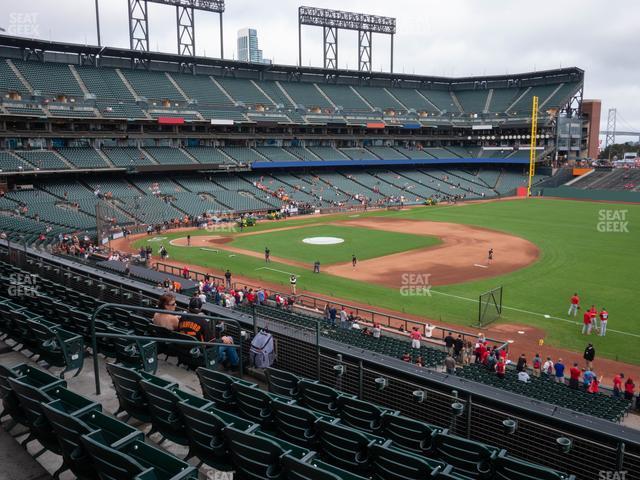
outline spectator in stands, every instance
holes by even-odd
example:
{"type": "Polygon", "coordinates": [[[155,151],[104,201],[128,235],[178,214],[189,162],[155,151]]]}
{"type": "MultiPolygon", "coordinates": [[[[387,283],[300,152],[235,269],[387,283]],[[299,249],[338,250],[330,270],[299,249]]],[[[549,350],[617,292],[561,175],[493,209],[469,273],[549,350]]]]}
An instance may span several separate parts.
{"type": "Polygon", "coordinates": [[[486,361],[486,366],[489,370],[490,371],[495,371],[495,368],[498,360],[495,349],[493,349],[488,357],[486,361]]]}
{"type": "Polygon", "coordinates": [[[462,336],[463,335],[458,335],[454,342],[454,358],[458,361],[462,362],[462,351],[464,347],[464,342],[462,336]]]}
{"type": "MultiPolygon", "coordinates": [[[[180,318],[177,314],[155,312],[153,318],[153,324],[164,328],[168,330],[177,330],[180,318]]],[[[176,299],[174,295],[166,293],[159,297],[157,309],[161,310],[165,310],[168,312],[175,312],[176,306],[176,299]]]]}
{"type": "Polygon", "coordinates": [[[182,277],[186,279],[188,279],[190,273],[188,268],[186,267],[188,266],[184,266],[182,270],[182,277]]]}
{"type": "Polygon", "coordinates": [[[425,326],[425,332],[424,336],[427,338],[432,338],[433,332],[433,331],[435,328],[435,326],[429,323],[428,322],[425,326]]]}
{"type": "Polygon", "coordinates": [[[333,328],[334,327],[336,326],[337,311],[336,308],[332,305],[330,305],[329,310],[329,322],[333,328]]]}
{"type": "Polygon", "coordinates": [[[348,312],[346,311],[344,306],[342,306],[339,313],[340,321],[340,328],[343,329],[349,329],[349,327],[348,312]]]}
{"type": "Polygon", "coordinates": [[[519,358],[516,365],[516,370],[518,373],[526,370],[527,366],[527,364],[526,357],[524,353],[522,353],[519,358]]]}
{"type": "Polygon", "coordinates": [[[376,323],[373,324],[372,333],[373,338],[379,339],[381,336],[381,329],[380,324],[376,322],[376,323]]]}
{"type": "MultiPolygon", "coordinates": [[[[410,334],[411,342],[412,340],[411,345],[413,349],[420,349],[421,345],[420,341],[422,337],[418,329],[418,327],[414,326],[410,334]]],[[[451,355],[451,352],[449,352],[449,355],[451,355]]]]}
{"type": "Polygon", "coordinates": [[[402,355],[401,359],[405,362],[411,362],[411,357],[409,353],[407,352],[406,352],[402,355]]]}
{"type": "Polygon", "coordinates": [[[602,377],[601,376],[599,380],[595,374],[589,385],[587,388],[587,392],[590,393],[595,394],[599,393],[599,385],[602,379],[602,377]]]}
{"type": "Polygon", "coordinates": [[[622,381],[624,378],[624,373],[620,373],[614,377],[613,382],[613,396],[616,397],[620,397],[622,392],[622,381]]]}
{"type": "Polygon", "coordinates": [[[624,398],[629,401],[632,401],[634,397],[635,385],[632,379],[629,376],[626,381],[624,385],[624,398]]]}
{"type": "Polygon", "coordinates": [[[230,336],[223,336],[221,340],[224,346],[219,347],[218,356],[218,362],[223,368],[228,370],[236,368],[239,364],[239,359],[237,349],[230,346],[234,344],[233,338],[230,336]]]}
{"type": "Polygon", "coordinates": [[[505,359],[500,358],[500,359],[496,365],[496,373],[498,378],[503,379],[504,379],[506,370],[506,364],[504,360],[505,359]]]}
{"type": "Polygon", "coordinates": [[[547,357],[542,369],[543,374],[550,378],[551,378],[554,372],[554,364],[551,358],[552,357],[547,357]]]}
{"type": "MultiPolygon", "coordinates": [[[[419,355],[416,359],[415,365],[420,367],[424,367],[424,364],[423,357],[419,355]]],[[[455,374],[455,371],[454,372],[455,374]]]]}
{"type": "Polygon", "coordinates": [[[591,343],[589,343],[585,349],[583,356],[586,362],[586,367],[590,369],[593,365],[593,363],[595,356],[595,349],[591,343]]]}
{"type": "Polygon", "coordinates": [[[565,366],[563,363],[561,358],[559,358],[557,362],[556,362],[554,366],[555,370],[555,381],[558,383],[564,383],[564,374],[565,366]]]}
{"type": "Polygon", "coordinates": [[[573,365],[570,369],[570,372],[569,387],[573,389],[578,389],[579,385],[579,379],[581,374],[581,370],[579,369],[577,361],[576,363],[575,361],[573,365]]]}
{"type": "Polygon", "coordinates": [[[455,344],[455,340],[453,336],[452,332],[448,332],[448,335],[444,338],[444,342],[448,353],[452,355],[453,355],[453,349],[455,344]]]}
{"type": "MultiPolygon", "coordinates": [[[[209,321],[205,318],[181,316],[179,321],[178,328],[179,332],[195,337],[198,341],[207,342],[211,341],[213,338],[212,330],[209,321]]],[[[202,301],[196,296],[191,298],[188,311],[193,314],[201,316],[203,315],[201,311],[202,307],[202,301]]]]}
{"type": "Polygon", "coordinates": [[[462,364],[464,365],[468,365],[471,363],[471,359],[473,352],[473,344],[469,341],[467,341],[463,349],[462,354],[462,364]]]}
{"type": "Polygon", "coordinates": [[[455,360],[451,354],[449,353],[445,359],[444,362],[446,373],[450,375],[455,375],[456,364],[455,360]]]}
{"type": "Polygon", "coordinates": [[[587,368],[583,373],[583,386],[586,391],[591,382],[596,376],[594,372],[589,368],[587,368]]]}
{"type": "Polygon", "coordinates": [[[532,370],[533,376],[538,377],[540,377],[542,368],[542,361],[539,353],[536,353],[532,363],[532,370]]]}

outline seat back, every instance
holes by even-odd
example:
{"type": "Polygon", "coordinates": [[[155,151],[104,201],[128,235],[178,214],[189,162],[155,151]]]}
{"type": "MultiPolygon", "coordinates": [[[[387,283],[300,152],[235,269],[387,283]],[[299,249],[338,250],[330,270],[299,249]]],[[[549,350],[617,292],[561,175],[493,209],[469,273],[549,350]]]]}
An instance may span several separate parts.
{"type": "Polygon", "coordinates": [[[310,448],[314,446],[318,440],[318,435],[315,424],[319,417],[310,410],[304,407],[287,403],[280,400],[274,400],[271,404],[275,422],[275,427],[281,435],[291,442],[310,448]]]}
{"type": "Polygon", "coordinates": [[[105,444],[99,432],[92,432],[94,433],[80,436],[81,442],[85,450],[91,458],[94,467],[99,476],[103,480],[110,480],[133,479],[139,475],[152,469],[147,468],[129,456],[105,444]]]}
{"type": "Polygon", "coordinates": [[[399,415],[393,415],[386,413],[381,417],[382,427],[380,434],[386,438],[392,440],[394,444],[417,453],[425,454],[431,451],[434,432],[441,432],[441,428],[415,419],[399,415]]]}
{"type": "Polygon", "coordinates": [[[229,375],[209,369],[203,368],[198,368],[196,372],[199,378],[204,397],[214,401],[219,408],[228,409],[235,409],[238,405],[232,389],[232,384],[235,383],[235,378],[229,375]]]}
{"type": "Polygon", "coordinates": [[[301,378],[289,372],[270,367],[265,370],[266,377],[267,379],[269,392],[279,395],[294,398],[298,395],[298,384],[301,378]]]}
{"type": "Polygon", "coordinates": [[[493,460],[497,455],[498,449],[487,445],[443,432],[434,433],[433,443],[435,454],[437,458],[451,465],[458,471],[470,477],[480,479],[491,478],[493,471],[493,460]]]}
{"type": "Polygon", "coordinates": [[[373,474],[372,478],[378,480],[422,480],[431,477],[437,472],[441,471],[446,465],[441,462],[390,447],[381,445],[372,445],[370,449],[373,459],[373,474]]]}
{"type": "Polygon", "coordinates": [[[195,456],[208,465],[219,470],[227,471],[233,469],[229,456],[229,451],[224,433],[224,429],[229,426],[233,426],[239,430],[243,431],[255,424],[217,409],[212,406],[204,409],[196,407],[185,402],[180,402],[178,406],[184,419],[189,440],[189,456],[195,456]]]}
{"type": "Polygon", "coordinates": [[[509,456],[503,450],[494,461],[495,470],[493,478],[497,480],[573,480],[576,477],[549,468],[509,456]]]}
{"type": "Polygon", "coordinates": [[[349,427],[333,424],[323,420],[319,420],[316,424],[319,434],[319,449],[322,453],[322,457],[329,463],[352,472],[366,475],[370,472],[372,460],[369,449],[372,439],[365,433],[349,427]]]}
{"type": "Polygon", "coordinates": [[[61,454],[61,450],[54,431],[44,415],[42,407],[43,404],[55,400],[46,394],[43,390],[14,378],[8,378],[9,384],[16,395],[23,413],[25,422],[32,434],[45,448],[57,454],[61,454]]]}
{"type": "Polygon", "coordinates": [[[266,426],[271,424],[275,418],[271,406],[271,399],[267,393],[260,389],[238,382],[234,382],[231,386],[232,390],[237,402],[239,412],[245,417],[261,425],[266,426]]]}
{"type": "Polygon", "coordinates": [[[116,414],[124,411],[129,415],[143,422],[149,422],[151,418],[147,399],[140,385],[142,378],[138,372],[132,369],[113,364],[107,364],[107,370],[112,380],[119,403],[119,409],[116,414]]]}
{"type": "Polygon", "coordinates": [[[141,380],[140,386],[144,392],[148,402],[152,425],[153,425],[152,432],[157,431],[170,440],[181,445],[188,445],[189,442],[186,433],[186,428],[184,420],[178,406],[181,400],[179,396],[172,389],[157,385],[147,380],[141,380]]]}
{"type": "Polygon", "coordinates": [[[90,433],[95,430],[79,419],[66,413],[60,401],[55,401],[48,404],[42,404],[41,408],[50,425],[57,436],[61,449],[61,453],[65,461],[76,476],[82,479],[89,478],[98,478],[94,468],[91,463],[91,459],[81,443],[81,436],[90,433]]]}
{"type": "Polygon", "coordinates": [[[298,400],[301,404],[308,408],[331,415],[336,415],[338,411],[337,400],[340,395],[340,392],[332,388],[322,384],[302,379],[298,385],[299,391],[298,400]]]}
{"type": "MultiPolygon", "coordinates": [[[[192,345],[184,344],[168,344],[168,352],[170,356],[176,356],[178,360],[178,365],[183,364],[189,368],[194,369],[200,367],[211,368],[215,366],[217,359],[218,346],[204,346],[196,344],[192,345]]],[[[170,332],[164,336],[172,339],[185,340],[195,342],[195,338],[189,335],[177,332],[170,332]]]]}
{"type": "Polygon", "coordinates": [[[243,432],[233,427],[226,427],[225,433],[231,454],[232,461],[239,473],[240,478],[280,480],[285,478],[285,474],[281,467],[279,458],[286,452],[278,444],[270,439],[256,435],[251,433],[243,432]]]}
{"type": "Polygon", "coordinates": [[[347,396],[339,396],[337,401],[340,419],[347,425],[372,433],[380,431],[381,427],[381,417],[384,411],[383,409],[371,403],[347,396]]]}
{"type": "Polygon", "coordinates": [[[318,460],[313,460],[306,462],[302,461],[290,455],[285,455],[282,460],[283,467],[286,473],[287,480],[365,480],[365,478],[318,460]]]}

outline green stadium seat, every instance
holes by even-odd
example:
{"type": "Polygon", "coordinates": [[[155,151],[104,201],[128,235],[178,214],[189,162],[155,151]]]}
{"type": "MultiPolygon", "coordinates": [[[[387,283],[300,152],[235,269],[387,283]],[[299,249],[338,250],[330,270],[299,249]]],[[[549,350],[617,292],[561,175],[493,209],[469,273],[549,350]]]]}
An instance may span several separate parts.
{"type": "MultiPolygon", "coordinates": [[[[153,341],[146,341],[135,339],[119,338],[115,340],[116,351],[115,354],[116,361],[124,366],[138,370],[142,370],[153,375],[156,372],[158,363],[157,360],[157,343],[153,341]]],[[[131,333],[137,335],[141,334],[133,329],[131,333]]]]}
{"type": "Polygon", "coordinates": [[[71,469],[75,476],[81,479],[95,479],[99,478],[91,461],[81,442],[81,436],[92,432],[99,431],[105,442],[113,448],[124,442],[135,440],[144,440],[143,432],[120,421],[98,411],[90,411],[78,416],[69,414],[59,400],[41,405],[44,415],[58,438],[63,459],[63,466],[59,471],[71,469]]]}
{"type": "Polygon", "coordinates": [[[494,461],[495,472],[493,479],[498,480],[575,480],[574,476],[559,472],[555,470],[548,468],[509,456],[506,451],[502,451],[494,461]]]}
{"type": "Polygon", "coordinates": [[[300,378],[292,373],[270,367],[265,370],[269,391],[278,395],[294,398],[298,395],[298,385],[300,378]]]}
{"type": "Polygon", "coordinates": [[[20,364],[13,367],[8,367],[0,364],[0,399],[2,399],[3,410],[0,414],[0,418],[9,415],[14,423],[25,425],[27,420],[25,414],[20,405],[19,400],[16,394],[13,390],[9,382],[9,378],[19,379],[23,382],[37,388],[45,388],[55,386],[66,387],[66,382],[48,373],[28,365],[29,364],[20,364]]]}
{"type": "Polygon", "coordinates": [[[420,480],[436,476],[440,472],[448,467],[445,463],[430,459],[423,456],[396,449],[389,446],[375,444],[370,447],[371,457],[372,455],[373,473],[372,478],[378,480],[420,480]]]}
{"type": "Polygon", "coordinates": [[[278,440],[264,433],[255,433],[244,432],[230,426],[225,429],[225,433],[231,454],[230,456],[238,474],[241,478],[278,480],[286,478],[281,462],[281,458],[288,454],[302,460],[309,452],[296,446],[278,440]]]}
{"type": "Polygon", "coordinates": [[[15,393],[24,414],[25,424],[29,429],[29,435],[21,444],[26,445],[35,439],[46,449],[61,456],[61,450],[58,438],[43,413],[42,405],[57,400],[69,413],[80,414],[94,410],[100,410],[100,405],[72,392],[61,386],[51,386],[47,388],[39,388],[14,378],[8,378],[9,385],[15,393]]]}
{"type": "Polygon", "coordinates": [[[232,385],[237,382],[243,383],[245,385],[254,388],[258,386],[250,382],[246,382],[242,380],[227,374],[204,368],[198,368],[196,372],[199,378],[204,397],[215,402],[217,407],[227,410],[233,410],[237,408],[238,404],[234,393],[232,389],[232,385]]]}
{"type": "Polygon", "coordinates": [[[381,418],[383,414],[392,414],[397,412],[386,411],[378,406],[371,403],[347,396],[342,395],[337,398],[338,415],[343,423],[352,427],[371,433],[379,433],[382,427],[381,418]]]}
{"type": "Polygon", "coordinates": [[[337,402],[342,393],[328,386],[315,382],[304,379],[298,383],[299,393],[297,399],[300,404],[306,407],[331,416],[336,416],[339,411],[337,402]]]}
{"type": "MultiPolygon", "coordinates": [[[[168,355],[177,357],[178,361],[178,365],[184,365],[191,369],[196,369],[200,367],[211,368],[215,366],[217,361],[218,350],[218,346],[210,346],[196,345],[192,346],[183,344],[174,344],[168,343],[168,355]]],[[[195,341],[194,337],[177,332],[167,332],[164,336],[170,339],[184,340],[191,341],[195,341]]]]}
{"type": "Polygon", "coordinates": [[[216,408],[211,404],[203,409],[185,402],[180,402],[178,406],[186,426],[186,432],[189,439],[189,450],[186,459],[196,457],[202,462],[216,469],[226,471],[233,470],[233,466],[230,460],[228,447],[224,435],[224,430],[231,425],[241,431],[245,431],[255,428],[256,424],[216,408]]]}
{"type": "Polygon", "coordinates": [[[211,405],[211,402],[178,389],[175,385],[167,387],[159,385],[154,381],[146,380],[141,380],[139,384],[145,394],[148,401],[150,415],[151,417],[152,428],[148,435],[158,432],[161,436],[181,445],[188,445],[189,441],[186,430],[185,422],[178,407],[179,402],[185,402],[200,408],[205,408],[211,405]]]}
{"type": "Polygon", "coordinates": [[[371,446],[375,444],[385,444],[385,439],[371,435],[356,429],[331,423],[324,420],[319,420],[316,424],[319,434],[320,441],[319,448],[322,458],[326,462],[354,473],[366,475],[371,471],[372,463],[371,446]]]}
{"type": "Polygon", "coordinates": [[[57,324],[40,319],[33,319],[28,321],[29,327],[32,334],[39,344],[37,351],[39,355],[39,360],[45,361],[48,365],[58,367],[64,367],[59,377],[63,378],[65,373],[72,370],[76,370],[74,377],[78,375],[82,368],[84,360],[84,345],[82,337],[71,333],[59,327],[57,324]]]}
{"type": "Polygon", "coordinates": [[[126,420],[132,417],[142,422],[151,422],[151,415],[149,409],[149,403],[140,384],[143,379],[151,381],[160,386],[167,388],[177,386],[174,383],[162,380],[157,377],[145,374],[141,372],[115,364],[107,364],[107,370],[112,380],[113,384],[119,403],[119,407],[115,414],[116,416],[122,412],[126,412],[126,420]]]}
{"type": "Polygon", "coordinates": [[[117,449],[110,447],[102,437],[101,432],[97,431],[90,434],[81,436],[81,442],[91,458],[93,464],[102,480],[118,480],[125,479],[148,480],[172,480],[197,479],[197,471],[187,463],[160,449],[153,447],[138,440],[134,440],[121,445],[117,449]]]}
{"type": "Polygon", "coordinates": [[[321,419],[335,423],[337,419],[325,416],[303,407],[279,400],[273,400],[271,406],[275,422],[275,428],[281,436],[294,443],[312,449],[316,446],[319,440],[319,436],[316,426],[317,421],[321,419]]]}
{"type": "Polygon", "coordinates": [[[292,457],[287,454],[282,460],[283,467],[286,473],[287,480],[365,480],[366,477],[359,476],[352,473],[316,459],[311,459],[305,462],[292,457]]]}
{"type": "Polygon", "coordinates": [[[392,440],[393,444],[407,450],[426,455],[432,451],[432,441],[434,434],[443,431],[443,429],[424,422],[400,415],[389,414],[385,413],[381,418],[382,427],[379,434],[388,439],[392,440]]]}
{"type": "Polygon", "coordinates": [[[493,462],[501,451],[497,448],[450,434],[446,432],[438,432],[434,434],[433,442],[435,455],[440,459],[453,466],[456,471],[475,479],[487,479],[492,478],[493,472],[493,462]]]}

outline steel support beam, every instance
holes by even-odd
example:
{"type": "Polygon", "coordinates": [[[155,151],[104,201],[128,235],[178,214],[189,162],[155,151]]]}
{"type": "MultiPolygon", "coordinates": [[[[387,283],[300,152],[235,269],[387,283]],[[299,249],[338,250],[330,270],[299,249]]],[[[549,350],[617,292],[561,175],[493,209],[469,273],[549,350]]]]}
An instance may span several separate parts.
{"type": "Polygon", "coordinates": [[[372,72],[372,31],[358,31],[358,71],[372,72]]]}
{"type": "Polygon", "coordinates": [[[338,29],[358,31],[358,71],[372,72],[372,33],[390,34],[391,41],[390,69],[393,73],[393,44],[396,31],[396,18],[311,7],[301,6],[298,11],[298,64],[302,67],[302,25],[314,26],[323,28],[323,65],[325,69],[338,69],[338,29]]]}
{"type": "Polygon", "coordinates": [[[325,69],[338,69],[338,28],[325,26],[323,29],[323,44],[324,48],[323,63],[325,69]]]}
{"type": "Polygon", "coordinates": [[[617,109],[613,108],[608,110],[607,129],[607,133],[605,139],[605,149],[611,145],[615,144],[616,138],[617,109]]]}
{"type": "Polygon", "coordinates": [[[178,54],[186,56],[195,56],[195,20],[194,16],[195,12],[193,8],[181,6],[176,6],[177,34],[178,54]]]}
{"type": "Polygon", "coordinates": [[[128,0],[129,28],[130,50],[149,51],[148,17],[147,3],[146,0],[128,0]]]}

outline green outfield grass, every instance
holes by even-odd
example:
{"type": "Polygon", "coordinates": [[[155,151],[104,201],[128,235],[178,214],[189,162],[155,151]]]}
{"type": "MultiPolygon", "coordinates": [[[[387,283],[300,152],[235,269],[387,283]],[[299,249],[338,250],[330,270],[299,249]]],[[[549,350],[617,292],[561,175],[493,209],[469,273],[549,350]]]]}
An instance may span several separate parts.
{"type": "Polygon", "coordinates": [[[440,243],[439,239],[433,237],[383,231],[363,228],[328,225],[302,227],[301,229],[283,230],[239,237],[229,244],[235,247],[262,253],[267,246],[273,256],[304,262],[310,265],[317,260],[323,265],[338,263],[350,262],[353,253],[360,260],[383,256],[413,249],[429,247],[440,243]],[[331,245],[314,245],[302,242],[309,237],[335,237],[343,239],[343,243],[331,245]]]}
{"type": "MultiPolygon", "coordinates": [[[[594,342],[598,355],[640,365],[640,330],[637,316],[640,311],[640,295],[636,294],[640,281],[640,206],[542,199],[531,199],[526,201],[505,201],[449,207],[429,207],[393,212],[371,212],[362,215],[451,222],[486,227],[524,237],[537,245],[542,253],[539,260],[525,269],[491,279],[431,289],[431,296],[403,296],[400,291],[332,276],[324,273],[315,276],[310,270],[272,262],[266,271],[264,260],[223,251],[217,254],[194,248],[167,246],[173,260],[203,265],[203,269],[230,270],[237,274],[282,285],[286,289],[290,272],[299,275],[299,288],[377,306],[462,325],[467,328],[477,320],[477,298],[480,293],[499,285],[504,285],[504,310],[501,322],[536,325],[546,331],[546,344],[582,352],[587,339],[579,334],[579,327],[567,315],[569,297],[576,291],[581,295],[584,305],[605,306],[610,312],[609,333],[603,338],[592,336],[587,340],[594,342]],[[600,232],[597,225],[608,215],[621,217],[621,211],[625,211],[628,232],[600,232]]],[[[292,225],[327,222],[350,216],[308,217],[301,221],[275,222],[261,222],[255,230],[266,230],[292,225]]],[[[170,239],[185,236],[179,233],[164,235],[170,239]]],[[[496,251],[496,263],[505,252],[496,251]]],[[[259,250],[263,251],[265,245],[257,239],[259,250]]],[[[273,255],[281,255],[270,245],[273,255]]],[[[138,241],[137,245],[147,242],[146,238],[138,241]]],[[[211,234],[204,231],[192,234],[211,234]]],[[[581,317],[574,320],[581,323],[581,317]]]]}

